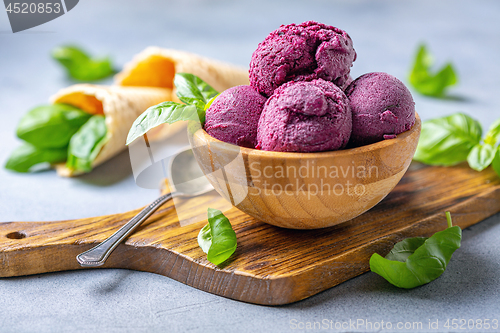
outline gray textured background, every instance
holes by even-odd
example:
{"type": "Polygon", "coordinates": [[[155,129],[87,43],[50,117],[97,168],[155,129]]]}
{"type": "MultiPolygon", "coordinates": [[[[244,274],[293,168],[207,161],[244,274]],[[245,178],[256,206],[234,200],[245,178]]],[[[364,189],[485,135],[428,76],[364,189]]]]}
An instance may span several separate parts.
{"type": "MultiPolygon", "coordinates": [[[[312,19],[344,29],[351,35],[358,57],[352,69],[353,78],[371,71],[385,71],[405,81],[417,44],[425,41],[439,65],[451,59],[459,72],[460,84],[451,90],[452,99],[440,100],[414,95],[418,111],[423,120],[460,111],[473,115],[486,127],[500,115],[497,99],[500,88],[500,42],[500,1],[304,1],[112,1],[82,0],[71,12],[51,22],[24,32],[12,34],[5,11],[0,11],[0,163],[4,163],[10,153],[19,143],[14,134],[19,119],[31,107],[43,103],[59,89],[72,83],[49,57],[50,50],[63,43],[74,42],[99,55],[110,54],[119,67],[144,48],[151,45],[181,49],[246,66],[259,41],[281,24],[296,23],[312,19]]],[[[413,290],[399,290],[375,274],[368,273],[298,303],[279,307],[265,307],[242,303],[206,293],[159,275],[123,270],[94,270],[48,274],[0,280],[0,332],[82,332],[91,331],[114,332],[155,332],[184,331],[205,332],[260,331],[287,332],[292,330],[291,320],[306,322],[328,320],[343,322],[360,319],[376,322],[424,322],[424,331],[442,332],[445,319],[500,319],[500,224],[499,214],[464,231],[462,248],[455,253],[445,274],[434,282],[413,290]],[[428,330],[428,321],[439,320],[440,330],[428,330]]],[[[52,171],[30,175],[15,174],[0,168],[0,221],[34,221],[67,219],[122,212],[147,204],[157,196],[158,191],[138,188],[133,180],[128,156],[126,152],[87,175],[74,179],[60,179],[52,171]]],[[[366,331],[361,328],[330,331],[366,331]]],[[[393,329],[382,331],[405,332],[410,331],[393,329]]]]}

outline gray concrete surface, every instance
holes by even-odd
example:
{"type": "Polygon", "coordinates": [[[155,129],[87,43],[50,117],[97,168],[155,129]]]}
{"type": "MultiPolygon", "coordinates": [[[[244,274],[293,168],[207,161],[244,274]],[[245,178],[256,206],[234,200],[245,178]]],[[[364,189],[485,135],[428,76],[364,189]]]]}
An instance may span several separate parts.
{"type": "MultiPolygon", "coordinates": [[[[317,1],[112,1],[82,0],[71,12],[49,23],[27,31],[12,34],[5,11],[0,12],[0,163],[4,163],[10,153],[19,143],[14,134],[19,119],[31,107],[43,103],[57,90],[72,83],[49,57],[50,49],[64,43],[78,43],[96,54],[111,55],[119,67],[148,45],[155,45],[186,50],[246,66],[259,41],[281,24],[296,23],[312,19],[345,29],[352,37],[358,57],[352,69],[353,77],[372,71],[385,71],[405,81],[417,46],[421,42],[426,42],[439,65],[451,60],[459,71],[460,84],[451,90],[452,99],[440,100],[414,95],[419,114],[425,119],[461,111],[473,115],[486,127],[500,115],[497,99],[500,88],[500,22],[500,1],[317,1]]],[[[483,320],[500,320],[500,215],[496,215],[464,231],[462,248],[455,253],[444,275],[430,284],[411,290],[399,290],[375,274],[367,273],[303,301],[286,306],[266,307],[238,302],[200,291],[159,275],[125,270],[92,270],[0,279],[0,332],[289,332],[308,322],[332,321],[334,326],[324,331],[345,332],[379,331],[384,332],[442,332],[451,331],[500,332],[500,327],[445,329],[446,319],[483,320]],[[404,323],[422,322],[422,330],[404,329],[404,323]],[[354,323],[372,322],[372,327],[347,325],[354,323]],[[437,329],[428,325],[437,321],[439,325],[437,329]],[[397,323],[403,323],[403,328],[397,329],[397,323]]],[[[52,171],[27,175],[12,173],[0,168],[0,221],[50,221],[122,212],[150,203],[159,192],[137,188],[132,177],[128,154],[125,152],[88,175],[73,179],[61,179],[52,171]]]]}

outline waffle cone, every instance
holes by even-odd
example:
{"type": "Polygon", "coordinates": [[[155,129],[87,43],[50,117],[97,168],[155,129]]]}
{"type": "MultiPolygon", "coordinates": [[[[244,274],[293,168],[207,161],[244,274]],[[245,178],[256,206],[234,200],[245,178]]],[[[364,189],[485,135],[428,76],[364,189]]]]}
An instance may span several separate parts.
{"type": "Polygon", "coordinates": [[[127,86],[143,86],[167,88],[173,90],[173,100],[178,102],[173,81],[175,74],[184,72],[194,74],[220,92],[237,85],[249,85],[248,70],[229,64],[197,55],[192,53],[170,49],[165,49],[157,47],[149,47],[134,57],[132,61],[125,65],[124,70],[115,76],[115,80],[118,85],[127,86]]]}
{"type": "MultiPolygon", "coordinates": [[[[135,119],[149,107],[171,99],[172,90],[163,88],[108,86],[101,86],[86,84],[77,84],[61,90],[51,97],[51,102],[69,104],[79,108],[91,114],[101,114],[105,116],[107,129],[107,141],[97,156],[92,165],[94,167],[106,161],[126,149],[126,140],[129,130],[135,119]]],[[[69,177],[79,174],[77,171],[67,168],[65,164],[56,165],[57,172],[60,176],[69,177]]],[[[165,133],[172,135],[176,133],[186,125],[180,123],[176,123],[171,125],[165,125],[169,127],[168,131],[162,131],[162,136],[165,137],[165,133]]]]}

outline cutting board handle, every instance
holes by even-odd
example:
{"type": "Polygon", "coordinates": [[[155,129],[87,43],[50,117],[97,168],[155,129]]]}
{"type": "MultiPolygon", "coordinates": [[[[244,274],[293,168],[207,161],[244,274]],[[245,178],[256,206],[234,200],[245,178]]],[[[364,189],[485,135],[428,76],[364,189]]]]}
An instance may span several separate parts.
{"type": "MultiPolygon", "coordinates": [[[[71,220],[42,222],[6,222],[0,223],[0,277],[8,277],[60,271],[82,269],[76,259],[77,255],[93,247],[111,235],[141,210],[137,209],[126,213],[104,216],[71,220]]],[[[176,216],[172,205],[168,205],[151,216],[136,232],[166,216],[170,213],[176,216]]],[[[125,264],[119,265],[125,260],[109,260],[111,261],[102,267],[120,267],[127,268],[125,264]]],[[[116,248],[116,257],[122,259],[127,246],[122,244],[116,248]]],[[[172,225],[172,217],[170,221],[172,225]]]]}

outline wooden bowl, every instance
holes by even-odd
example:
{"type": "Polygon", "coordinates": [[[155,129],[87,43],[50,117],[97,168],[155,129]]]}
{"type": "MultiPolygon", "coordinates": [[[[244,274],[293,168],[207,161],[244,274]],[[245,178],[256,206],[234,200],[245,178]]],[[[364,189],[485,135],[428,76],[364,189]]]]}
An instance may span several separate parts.
{"type": "Polygon", "coordinates": [[[275,226],[297,229],[309,229],[329,227],[349,220],[367,211],[383,199],[398,183],[408,168],[416,149],[421,129],[421,120],[417,113],[415,125],[408,131],[400,134],[395,138],[356,148],[316,153],[295,153],[263,151],[255,149],[244,148],[217,140],[206,133],[200,125],[193,122],[188,127],[188,136],[196,158],[202,170],[217,192],[239,209],[251,216],[275,226]]]}

